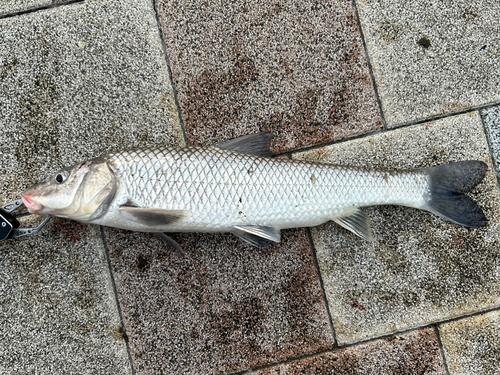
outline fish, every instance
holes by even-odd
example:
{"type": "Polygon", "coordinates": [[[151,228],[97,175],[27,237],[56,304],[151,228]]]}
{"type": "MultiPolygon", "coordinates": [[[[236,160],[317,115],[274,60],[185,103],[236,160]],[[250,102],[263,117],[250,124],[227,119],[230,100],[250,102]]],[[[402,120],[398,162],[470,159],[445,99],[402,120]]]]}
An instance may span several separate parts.
{"type": "Polygon", "coordinates": [[[281,242],[281,229],[316,226],[331,220],[369,242],[374,240],[369,218],[363,211],[363,207],[379,205],[400,205],[428,211],[444,219],[466,227],[477,228],[486,226],[487,220],[482,210],[467,194],[482,181],[488,167],[483,161],[467,160],[425,168],[395,171],[378,170],[321,163],[313,163],[282,158],[273,158],[269,146],[271,133],[256,133],[206,147],[171,147],[136,150],[112,153],[62,169],[46,180],[22,192],[22,201],[30,213],[40,215],[51,215],[83,222],[134,231],[155,233],[171,246],[181,249],[179,245],[164,233],[177,232],[230,232],[252,245],[260,247],[271,242],[281,242]]]}

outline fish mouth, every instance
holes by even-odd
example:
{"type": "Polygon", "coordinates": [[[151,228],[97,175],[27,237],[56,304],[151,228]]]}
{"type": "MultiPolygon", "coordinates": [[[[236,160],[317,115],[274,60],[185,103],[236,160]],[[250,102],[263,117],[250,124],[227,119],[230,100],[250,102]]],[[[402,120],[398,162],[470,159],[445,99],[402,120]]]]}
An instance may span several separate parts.
{"type": "Polygon", "coordinates": [[[21,197],[22,200],[24,204],[27,208],[30,213],[35,214],[42,210],[44,207],[43,205],[31,199],[24,194],[21,197]]]}

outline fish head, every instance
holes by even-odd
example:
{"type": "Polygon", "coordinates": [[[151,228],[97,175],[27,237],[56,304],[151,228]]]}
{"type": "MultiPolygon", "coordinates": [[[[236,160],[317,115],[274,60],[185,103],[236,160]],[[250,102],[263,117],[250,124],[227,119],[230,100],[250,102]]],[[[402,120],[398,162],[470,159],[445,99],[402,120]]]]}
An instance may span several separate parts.
{"type": "Polygon", "coordinates": [[[105,160],[101,158],[92,160],[62,169],[44,181],[23,192],[22,197],[23,202],[30,213],[40,215],[52,215],[84,221],[89,220],[106,203],[112,201],[116,188],[116,177],[105,160]]]}

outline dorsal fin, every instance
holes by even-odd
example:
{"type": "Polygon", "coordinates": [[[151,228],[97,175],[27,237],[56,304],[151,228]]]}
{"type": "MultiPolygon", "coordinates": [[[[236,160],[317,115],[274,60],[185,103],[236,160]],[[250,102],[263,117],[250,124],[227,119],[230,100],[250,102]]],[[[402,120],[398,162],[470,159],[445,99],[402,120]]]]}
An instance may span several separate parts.
{"type": "Polygon", "coordinates": [[[227,141],[222,142],[214,145],[215,147],[226,150],[249,154],[259,156],[265,157],[269,157],[273,155],[269,147],[269,142],[273,134],[265,132],[255,134],[247,135],[240,137],[227,141]]]}

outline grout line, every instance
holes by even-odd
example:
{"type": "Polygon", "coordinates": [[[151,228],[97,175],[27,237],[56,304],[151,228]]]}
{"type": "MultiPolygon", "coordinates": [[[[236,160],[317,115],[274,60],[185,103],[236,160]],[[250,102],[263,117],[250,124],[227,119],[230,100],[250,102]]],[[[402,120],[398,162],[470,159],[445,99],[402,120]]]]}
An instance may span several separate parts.
{"type": "Polygon", "coordinates": [[[309,236],[309,241],[313,254],[314,261],[316,269],[317,270],[320,284],[320,288],[322,292],[325,305],[327,312],[328,317],[331,331],[333,336],[334,342],[334,346],[338,346],[337,342],[336,332],[333,323],[333,321],[327,298],[323,280],[318,261],[316,251],[313,240],[310,228],[307,228],[308,238],[309,236]]]}
{"type": "Polygon", "coordinates": [[[304,147],[299,149],[286,152],[281,154],[277,154],[273,155],[274,157],[281,156],[289,156],[293,161],[293,154],[296,154],[308,151],[315,150],[319,149],[319,148],[331,146],[336,144],[340,144],[351,141],[365,138],[373,136],[378,134],[382,134],[390,131],[394,129],[388,130],[377,130],[361,134],[346,138],[344,138],[325,143],[307,147],[304,147]]]}
{"type": "Polygon", "coordinates": [[[500,305],[494,307],[459,316],[447,319],[437,321],[421,326],[412,327],[405,330],[399,331],[392,333],[371,338],[342,346],[339,346],[339,348],[344,348],[356,346],[386,338],[389,338],[398,335],[404,334],[415,331],[420,330],[426,329],[430,327],[457,321],[486,314],[495,311],[500,311],[500,305]]]}
{"type": "Polygon", "coordinates": [[[156,19],[158,32],[161,42],[161,44],[167,67],[171,85],[174,96],[175,105],[177,110],[177,114],[179,118],[179,124],[180,124],[184,140],[185,146],[188,146],[188,139],[185,125],[183,119],[177,91],[168,55],[166,44],[160,19],[156,2],[156,0],[151,0],[156,19]]]}
{"type": "Polygon", "coordinates": [[[495,107],[500,105],[500,102],[493,102],[482,105],[474,106],[461,110],[449,112],[444,114],[440,114],[431,116],[421,119],[404,123],[398,124],[389,130],[403,128],[409,126],[417,125],[442,119],[470,113],[477,111],[479,112],[483,110],[495,107]]]}
{"type": "Polygon", "coordinates": [[[500,106],[500,102],[492,102],[494,103],[490,103],[482,106],[477,110],[482,110],[480,111],[492,109],[497,107],[500,106]]]}
{"type": "Polygon", "coordinates": [[[426,326],[424,327],[414,328],[386,335],[376,337],[362,341],[346,345],[342,347],[338,346],[334,348],[321,351],[296,357],[291,357],[287,359],[282,361],[259,366],[254,368],[235,373],[229,374],[230,375],[238,375],[251,374],[257,371],[263,370],[280,366],[286,364],[295,362],[310,358],[313,358],[321,355],[338,352],[347,348],[359,346],[372,342],[377,341],[384,339],[393,337],[396,335],[401,335],[416,331],[430,327],[426,326]]]}
{"type": "Polygon", "coordinates": [[[480,111],[495,107],[500,105],[500,101],[499,103],[488,104],[483,106],[480,106],[457,112],[451,112],[446,114],[419,120],[412,122],[401,124],[391,128],[373,131],[357,135],[352,137],[344,138],[325,143],[290,151],[281,154],[277,154],[274,156],[290,156],[293,160],[293,154],[295,154],[318,149],[323,147],[327,147],[332,145],[339,144],[355,140],[370,137],[379,134],[384,134],[396,130],[423,124],[434,121],[465,114],[476,112],[480,113],[480,111]]]}
{"type": "Polygon", "coordinates": [[[239,372],[228,374],[229,375],[239,375],[252,374],[258,371],[264,370],[277,367],[286,364],[310,358],[318,357],[317,356],[334,352],[339,351],[338,347],[336,349],[332,349],[326,350],[319,352],[308,354],[298,357],[293,357],[280,362],[272,363],[265,365],[258,366],[254,368],[245,370],[239,372]]]}
{"type": "Polygon", "coordinates": [[[447,375],[450,375],[450,373],[446,358],[444,348],[441,339],[438,327],[437,325],[433,325],[433,328],[435,332],[435,334],[437,338],[439,347],[443,362],[444,368],[445,366],[445,371],[447,375]]]}
{"type": "MultiPolygon", "coordinates": [[[[486,124],[486,122],[482,113],[480,113],[480,119],[483,126],[483,130],[485,134],[488,146],[490,157],[491,157],[494,170],[496,177],[497,182],[497,186],[500,190],[500,171],[497,167],[499,162],[495,156],[494,148],[493,143],[494,142],[493,137],[490,131],[490,130],[486,124]]],[[[485,109],[488,109],[493,108],[493,106],[491,107],[485,109]]]]}
{"type": "Polygon", "coordinates": [[[104,246],[105,253],[108,265],[108,269],[112,285],[113,291],[115,298],[115,303],[117,307],[118,312],[121,326],[123,330],[123,334],[127,352],[131,370],[131,375],[136,375],[133,362],[130,348],[129,343],[129,338],[126,332],[126,330],[122,310],[118,299],[118,295],[115,281],[112,270],[111,261],[104,231],[104,227],[100,225],[101,233],[101,238],[103,242],[104,246]]]}
{"type": "Polygon", "coordinates": [[[347,344],[342,346],[339,346],[337,350],[347,348],[355,347],[367,344],[372,342],[379,341],[379,340],[391,338],[398,335],[404,335],[413,332],[421,330],[426,329],[432,326],[432,324],[428,324],[423,326],[413,327],[403,330],[371,338],[352,343],[347,344]]]}
{"type": "Polygon", "coordinates": [[[464,319],[471,318],[482,315],[492,312],[496,311],[500,311],[500,306],[497,306],[490,308],[463,315],[457,317],[451,318],[434,323],[434,324],[439,325],[458,321],[464,319]]]}
{"type": "Polygon", "coordinates": [[[351,0],[352,6],[354,11],[358,27],[362,44],[364,49],[369,72],[374,90],[376,100],[378,104],[381,118],[382,120],[382,129],[387,129],[387,124],[384,113],[380,97],[378,88],[373,71],[373,66],[369,55],[367,46],[359,15],[358,9],[356,4],[356,0],[351,0]]]}
{"type": "Polygon", "coordinates": [[[82,3],[86,1],[84,0],[68,0],[67,2],[54,4],[54,3],[45,6],[35,7],[19,11],[2,15],[0,15],[0,19],[4,19],[11,18],[28,14],[34,13],[40,11],[56,8],[70,5],[78,3],[82,3]]]}
{"type": "MultiPolygon", "coordinates": [[[[315,357],[320,355],[338,352],[347,348],[352,348],[374,342],[385,339],[389,339],[400,335],[404,335],[413,332],[431,328],[437,329],[439,325],[485,314],[495,311],[500,311],[500,306],[499,306],[479,311],[469,314],[432,323],[422,326],[414,327],[404,330],[363,340],[357,342],[344,345],[310,354],[297,357],[292,357],[283,361],[255,367],[256,368],[248,369],[243,371],[230,374],[228,375],[240,375],[251,374],[257,371],[277,367],[284,364],[291,363],[305,359],[315,357]]],[[[438,335],[438,341],[440,344],[440,338],[438,335]]]]}
{"type": "Polygon", "coordinates": [[[322,355],[339,352],[345,349],[351,348],[378,341],[384,339],[391,338],[397,335],[402,335],[431,327],[429,325],[422,327],[409,329],[404,331],[397,332],[386,335],[376,337],[362,341],[346,345],[342,347],[338,346],[332,349],[329,349],[314,353],[304,355],[297,357],[292,357],[280,362],[272,363],[265,365],[259,366],[252,369],[239,372],[231,374],[229,375],[237,375],[250,374],[256,371],[258,371],[276,367],[286,364],[295,362],[310,358],[313,358],[322,355]]]}

